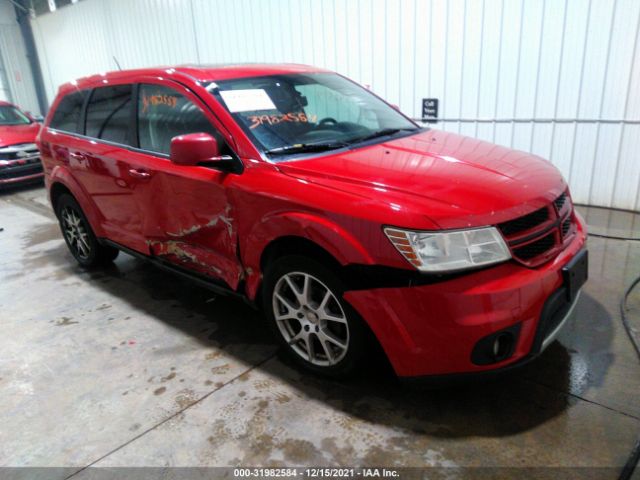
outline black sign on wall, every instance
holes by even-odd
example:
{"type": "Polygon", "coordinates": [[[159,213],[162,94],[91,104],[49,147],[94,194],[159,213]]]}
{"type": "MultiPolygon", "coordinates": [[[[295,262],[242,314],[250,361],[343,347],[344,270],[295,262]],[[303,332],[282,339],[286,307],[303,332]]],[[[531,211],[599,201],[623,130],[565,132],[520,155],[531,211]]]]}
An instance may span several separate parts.
{"type": "Polygon", "coordinates": [[[422,98],[422,120],[429,123],[436,123],[436,119],[438,118],[438,98],[422,98]]]}

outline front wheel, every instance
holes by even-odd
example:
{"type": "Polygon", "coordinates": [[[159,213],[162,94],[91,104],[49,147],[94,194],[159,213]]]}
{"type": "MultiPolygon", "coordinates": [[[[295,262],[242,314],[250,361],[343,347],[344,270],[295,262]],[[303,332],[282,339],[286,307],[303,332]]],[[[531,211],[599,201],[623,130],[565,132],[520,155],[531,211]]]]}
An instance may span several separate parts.
{"type": "Polygon", "coordinates": [[[364,336],[362,321],[353,308],[341,298],[345,289],[341,280],[330,270],[309,258],[300,256],[289,256],[278,259],[265,270],[264,307],[272,327],[285,350],[293,360],[309,370],[329,376],[344,376],[354,371],[363,358],[364,336]]]}

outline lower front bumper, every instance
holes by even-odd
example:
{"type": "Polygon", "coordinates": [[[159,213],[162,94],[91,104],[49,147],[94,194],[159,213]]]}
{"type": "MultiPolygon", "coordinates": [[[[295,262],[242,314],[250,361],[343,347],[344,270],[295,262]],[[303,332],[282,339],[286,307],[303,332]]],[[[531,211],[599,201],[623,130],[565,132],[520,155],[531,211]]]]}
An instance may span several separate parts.
{"type": "Polygon", "coordinates": [[[44,173],[42,164],[38,156],[33,156],[25,159],[5,160],[0,162],[0,186],[20,183],[34,181],[44,178],[44,173]]]}
{"type": "MultiPolygon", "coordinates": [[[[553,330],[545,336],[539,348],[533,348],[531,352],[513,363],[497,368],[468,373],[457,373],[438,375],[410,376],[399,377],[401,381],[409,386],[432,387],[439,387],[448,386],[478,380],[490,380],[518,370],[537,358],[553,343],[567,324],[571,323],[575,317],[576,306],[579,300],[581,292],[579,292],[574,301],[571,303],[566,312],[553,330]]],[[[564,291],[562,288],[559,292],[564,296],[564,291]]]]}
{"type": "Polygon", "coordinates": [[[25,182],[36,181],[44,178],[44,172],[39,172],[41,173],[37,173],[21,176],[12,177],[6,178],[0,178],[0,186],[5,185],[10,185],[25,182]]]}
{"type": "Polygon", "coordinates": [[[550,344],[570,317],[568,305],[556,304],[551,314],[562,314],[561,321],[541,322],[541,318],[551,316],[543,310],[553,298],[561,298],[564,290],[563,267],[574,258],[584,246],[586,235],[582,220],[578,218],[578,233],[572,243],[553,260],[538,268],[528,268],[510,262],[437,283],[408,287],[347,291],[344,297],[370,326],[388,357],[397,375],[401,377],[416,377],[458,374],[474,374],[503,369],[525,362],[536,356],[550,344]],[[518,335],[512,351],[504,360],[489,364],[480,364],[472,362],[472,352],[479,341],[487,336],[517,326],[518,335]]]}

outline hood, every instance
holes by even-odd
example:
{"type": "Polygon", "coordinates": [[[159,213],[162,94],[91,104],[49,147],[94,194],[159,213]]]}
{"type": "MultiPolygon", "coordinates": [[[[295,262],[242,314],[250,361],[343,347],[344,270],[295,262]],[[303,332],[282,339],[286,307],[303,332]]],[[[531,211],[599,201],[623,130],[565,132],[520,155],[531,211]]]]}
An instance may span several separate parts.
{"type": "Polygon", "coordinates": [[[552,201],[566,189],[566,184],[558,170],[547,161],[537,156],[456,134],[433,130],[427,130],[414,135],[333,155],[325,155],[303,160],[282,162],[277,164],[283,173],[309,181],[377,199],[424,215],[441,228],[459,228],[500,223],[534,211],[552,201]]]}
{"type": "Polygon", "coordinates": [[[33,123],[24,125],[4,126],[0,125],[0,147],[23,143],[35,143],[36,137],[40,128],[40,123],[33,122],[33,123]]]}

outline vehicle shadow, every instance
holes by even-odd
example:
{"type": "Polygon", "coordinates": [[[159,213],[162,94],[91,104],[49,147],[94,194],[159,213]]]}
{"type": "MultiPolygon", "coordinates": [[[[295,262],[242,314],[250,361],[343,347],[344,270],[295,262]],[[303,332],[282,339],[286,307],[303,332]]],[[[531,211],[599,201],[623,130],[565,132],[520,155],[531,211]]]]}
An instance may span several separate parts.
{"type": "Polygon", "coordinates": [[[21,192],[36,191],[44,188],[44,179],[38,179],[36,180],[31,180],[26,182],[13,184],[9,184],[0,186],[0,197],[5,196],[14,195],[21,192]]]}
{"type": "MultiPolygon", "coordinates": [[[[260,371],[279,379],[306,396],[322,402],[339,411],[370,423],[387,425],[414,433],[440,437],[457,438],[474,436],[501,437],[532,429],[563,413],[573,400],[568,394],[576,383],[576,368],[587,369],[587,374],[601,378],[605,376],[610,364],[600,358],[590,358],[590,353],[609,350],[613,335],[611,317],[604,307],[589,295],[583,295],[578,306],[578,321],[582,325],[575,335],[554,344],[531,365],[489,381],[479,381],[446,388],[430,389],[407,388],[399,385],[383,355],[374,355],[360,374],[349,380],[330,380],[300,371],[279,354],[258,366],[260,371]],[[593,341],[598,342],[595,347],[591,344],[576,367],[574,360],[576,351],[593,341]],[[589,333],[598,330],[597,340],[589,333]]],[[[240,300],[215,295],[182,279],[164,272],[140,260],[122,254],[112,266],[88,272],[77,267],[63,243],[59,242],[51,248],[42,248],[39,253],[25,261],[25,269],[47,267],[59,278],[77,277],[91,282],[109,295],[117,297],[132,306],[132,311],[142,311],[198,340],[205,347],[215,347],[245,363],[256,364],[256,354],[247,345],[259,347],[264,351],[275,351],[275,341],[260,313],[240,300]]],[[[54,223],[30,234],[33,241],[47,241],[59,234],[54,223]]]]}
{"type": "Polygon", "coordinates": [[[450,438],[508,436],[533,429],[563,413],[576,399],[570,395],[584,391],[587,376],[590,385],[601,384],[612,362],[599,353],[610,352],[613,333],[610,314],[591,296],[582,294],[575,321],[580,327],[577,335],[562,336],[560,341],[555,342],[536,360],[519,369],[488,379],[477,379],[434,389],[428,382],[421,389],[401,385],[389,370],[385,370],[381,359],[377,359],[360,375],[348,381],[329,381],[301,373],[296,369],[283,367],[282,362],[266,364],[265,369],[293,384],[311,397],[320,399],[355,417],[374,423],[382,424],[430,436],[450,438]],[[598,332],[597,340],[592,339],[594,330],[598,332]]]}

